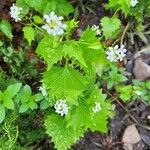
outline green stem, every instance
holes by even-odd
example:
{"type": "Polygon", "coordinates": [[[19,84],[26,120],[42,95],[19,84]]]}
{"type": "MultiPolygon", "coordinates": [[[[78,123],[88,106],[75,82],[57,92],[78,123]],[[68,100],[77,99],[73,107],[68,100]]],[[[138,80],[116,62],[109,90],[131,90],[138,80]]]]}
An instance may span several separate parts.
{"type": "Polygon", "coordinates": [[[112,18],[114,18],[119,10],[119,8],[118,8],[113,15],[112,18]]]}
{"type": "Polygon", "coordinates": [[[124,44],[123,43],[123,40],[125,36],[125,32],[126,33],[128,28],[130,24],[131,23],[128,23],[125,28],[121,37],[120,45],[124,44]]]}
{"type": "Polygon", "coordinates": [[[45,32],[43,29],[38,26],[32,21],[31,17],[27,17],[27,18],[33,26],[35,26],[39,31],[44,32],[45,32]]]}

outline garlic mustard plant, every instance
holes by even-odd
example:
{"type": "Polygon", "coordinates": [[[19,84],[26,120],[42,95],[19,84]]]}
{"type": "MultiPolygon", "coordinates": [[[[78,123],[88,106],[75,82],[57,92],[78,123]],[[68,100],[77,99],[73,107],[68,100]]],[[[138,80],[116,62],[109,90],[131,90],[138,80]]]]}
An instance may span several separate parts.
{"type": "Polygon", "coordinates": [[[56,35],[60,35],[64,33],[64,29],[66,29],[67,25],[62,23],[63,18],[62,16],[58,16],[54,13],[56,12],[52,12],[48,15],[44,15],[44,19],[46,20],[46,24],[41,27],[46,30],[48,33],[49,34],[54,36],[56,35]]]}
{"type": "Polygon", "coordinates": [[[11,19],[12,17],[15,22],[21,21],[21,19],[19,15],[20,15],[21,11],[23,8],[16,6],[18,5],[13,4],[10,8],[10,13],[11,19]]]}

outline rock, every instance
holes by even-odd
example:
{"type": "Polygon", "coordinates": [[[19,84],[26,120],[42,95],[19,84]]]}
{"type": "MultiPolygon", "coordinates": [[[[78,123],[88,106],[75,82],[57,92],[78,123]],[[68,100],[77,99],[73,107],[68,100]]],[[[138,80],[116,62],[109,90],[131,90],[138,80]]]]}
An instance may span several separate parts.
{"type": "Polygon", "coordinates": [[[124,147],[128,149],[129,150],[133,150],[133,146],[141,140],[141,138],[135,126],[136,125],[131,125],[129,126],[125,129],[122,139],[123,144],[124,142],[124,147]]]}
{"type": "Polygon", "coordinates": [[[134,55],[134,62],[133,73],[136,79],[140,80],[141,81],[145,80],[149,78],[150,78],[150,48],[149,46],[146,50],[146,48],[140,51],[134,55]]]}

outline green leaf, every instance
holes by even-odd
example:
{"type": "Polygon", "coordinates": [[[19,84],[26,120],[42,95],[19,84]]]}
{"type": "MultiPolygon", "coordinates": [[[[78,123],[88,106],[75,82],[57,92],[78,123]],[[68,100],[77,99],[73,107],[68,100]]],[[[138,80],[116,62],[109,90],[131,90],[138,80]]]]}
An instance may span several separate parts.
{"type": "Polygon", "coordinates": [[[10,23],[6,20],[2,20],[0,23],[0,28],[1,32],[3,32],[11,41],[13,37],[12,32],[12,27],[10,23]]]}
{"type": "Polygon", "coordinates": [[[14,110],[14,103],[12,99],[11,98],[7,98],[3,100],[3,104],[6,108],[14,110]]]}
{"type": "Polygon", "coordinates": [[[31,97],[32,93],[31,89],[29,85],[25,85],[22,90],[21,90],[19,94],[19,98],[20,98],[22,103],[25,103],[29,101],[31,97]]]}
{"type": "Polygon", "coordinates": [[[33,95],[34,101],[38,102],[42,100],[44,98],[42,94],[40,93],[36,93],[38,94],[33,95]]]}
{"type": "Polygon", "coordinates": [[[116,17],[112,18],[107,17],[103,17],[101,20],[101,24],[103,32],[103,36],[104,35],[106,39],[111,38],[116,38],[117,35],[121,25],[121,21],[117,18],[116,17]]]}
{"type": "Polygon", "coordinates": [[[28,104],[29,103],[23,103],[19,108],[19,113],[23,113],[27,111],[29,107],[28,104]]]}
{"type": "Polygon", "coordinates": [[[45,14],[51,12],[49,11],[54,11],[60,15],[67,16],[71,13],[73,13],[74,10],[72,5],[66,0],[60,0],[62,1],[58,0],[50,0],[45,4],[47,5],[43,6],[43,13],[45,14]]]}
{"type": "Polygon", "coordinates": [[[67,127],[71,127],[75,130],[78,130],[80,128],[84,128],[86,130],[91,122],[91,118],[88,106],[86,105],[86,101],[80,100],[79,103],[79,105],[74,108],[66,117],[66,118],[68,122],[67,127]]]}
{"type": "Polygon", "coordinates": [[[32,17],[34,18],[33,19],[36,24],[43,24],[45,22],[40,18],[41,17],[36,15],[32,17]]]}
{"type": "Polygon", "coordinates": [[[67,125],[64,118],[54,114],[53,114],[51,115],[50,115],[46,118],[45,123],[47,134],[52,137],[52,140],[55,144],[55,148],[56,146],[57,150],[66,150],[74,143],[83,135],[84,131],[85,130],[81,129],[74,130],[70,127],[67,128],[67,125]]]}
{"type": "Polygon", "coordinates": [[[108,7],[111,8],[116,8],[117,10],[117,8],[122,10],[123,13],[125,13],[126,17],[129,12],[130,8],[130,0],[109,0],[109,2],[108,7]]]}
{"type": "Polygon", "coordinates": [[[0,47],[3,46],[3,43],[0,39],[0,47]]]}
{"type": "Polygon", "coordinates": [[[29,44],[30,46],[31,44],[31,43],[34,39],[35,34],[35,30],[30,26],[25,26],[24,28],[23,26],[24,38],[26,38],[29,44]]]}
{"type": "Polygon", "coordinates": [[[73,41],[70,41],[66,42],[63,46],[63,50],[66,56],[67,55],[70,57],[74,58],[80,62],[82,66],[86,67],[86,65],[85,61],[83,57],[82,50],[78,44],[78,42],[71,40],[73,41]]]}
{"type": "Polygon", "coordinates": [[[41,13],[42,11],[42,7],[46,4],[47,0],[24,0],[26,4],[27,5],[33,8],[37,11],[41,13]]]}
{"type": "Polygon", "coordinates": [[[99,43],[99,39],[100,38],[96,37],[95,33],[96,32],[91,29],[92,28],[87,28],[83,33],[81,37],[79,42],[81,43],[79,44],[84,44],[84,46],[88,47],[86,48],[97,49],[101,49],[102,47],[100,41],[99,43]]]}
{"type": "Polygon", "coordinates": [[[90,95],[87,101],[89,107],[90,113],[89,111],[90,119],[90,123],[88,124],[88,128],[92,130],[93,132],[96,131],[100,131],[104,133],[107,133],[108,127],[107,128],[108,121],[108,117],[113,116],[114,114],[114,112],[112,110],[112,106],[110,102],[106,100],[105,100],[107,96],[107,95],[102,93],[102,90],[101,90],[96,87],[94,87],[91,91],[90,95]],[[97,113],[93,112],[92,108],[95,106],[95,102],[99,102],[101,106],[102,110],[101,110],[98,112],[97,113]]]}
{"type": "Polygon", "coordinates": [[[33,101],[29,101],[28,105],[31,110],[37,109],[38,107],[38,105],[33,101]]]}
{"type": "Polygon", "coordinates": [[[117,86],[116,89],[118,93],[119,91],[120,95],[119,96],[122,101],[126,102],[131,100],[133,99],[131,99],[133,95],[132,94],[132,86],[131,85],[128,85],[124,86],[117,86]]]}
{"type": "Polygon", "coordinates": [[[54,63],[55,63],[62,58],[64,54],[62,50],[62,46],[59,41],[56,41],[58,40],[54,38],[56,37],[45,36],[41,41],[38,46],[36,50],[36,53],[43,58],[44,58],[44,59],[48,64],[48,69],[50,69],[54,63]]]}
{"type": "Polygon", "coordinates": [[[0,123],[2,123],[5,118],[5,108],[1,103],[0,105],[0,123]]]}
{"type": "Polygon", "coordinates": [[[4,92],[4,97],[9,98],[11,98],[16,95],[19,91],[22,85],[22,83],[15,83],[17,84],[9,85],[7,88],[4,92]]]}
{"type": "Polygon", "coordinates": [[[84,76],[83,76],[77,71],[69,67],[52,67],[49,71],[45,72],[44,75],[43,81],[46,86],[49,87],[50,91],[50,95],[51,95],[57,98],[62,98],[64,97],[73,99],[78,97],[77,96],[79,95],[85,90],[87,82],[84,76]]]}
{"type": "MultiPolygon", "coordinates": [[[[102,45],[99,41],[99,38],[95,36],[95,31],[91,30],[93,29],[87,28],[83,33],[83,34],[80,40],[79,41],[80,49],[82,49],[82,54],[84,59],[86,63],[86,66],[88,66],[83,68],[83,69],[86,73],[86,74],[92,78],[95,76],[98,69],[100,65],[104,65],[106,61],[106,55],[103,49],[102,45]]],[[[99,72],[98,72],[99,74],[101,73],[99,72]]]]}
{"type": "Polygon", "coordinates": [[[48,101],[44,99],[44,100],[41,101],[40,106],[41,111],[42,110],[47,109],[50,105],[48,101]]]}

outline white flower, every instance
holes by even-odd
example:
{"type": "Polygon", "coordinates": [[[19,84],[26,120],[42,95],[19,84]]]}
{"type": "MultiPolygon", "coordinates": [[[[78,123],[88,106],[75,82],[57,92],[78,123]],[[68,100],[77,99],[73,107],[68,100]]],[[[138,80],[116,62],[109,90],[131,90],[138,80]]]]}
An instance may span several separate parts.
{"type": "Polygon", "coordinates": [[[95,102],[95,105],[92,109],[95,113],[100,112],[98,111],[102,110],[101,105],[99,102],[95,102]]]}
{"type": "Polygon", "coordinates": [[[128,51],[126,50],[124,45],[120,45],[122,46],[116,51],[118,61],[119,59],[121,62],[126,55],[125,53],[128,51]]]}
{"type": "Polygon", "coordinates": [[[60,35],[64,33],[64,29],[66,29],[67,25],[62,23],[63,16],[62,18],[62,16],[58,16],[53,12],[52,12],[48,15],[44,15],[44,19],[46,20],[46,24],[41,27],[49,33],[49,34],[54,36],[56,35],[60,35]]]}
{"type": "Polygon", "coordinates": [[[120,49],[118,45],[114,46],[116,47],[109,47],[108,50],[107,52],[106,50],[107,58],[110,62],[115,62],[119,60],[120,61],[124,60],[122,59],[127,55],[125,54],[127,50],[124,48],[124,45],[121,45],[120,49]]]}
{"type": "Polygon", "coordinates": [[[131,6],[134,7],[135,7],[138,2],[138,0],[131,0],[130,3],[131,6]]]}
{"type": "Polygon", "coordinates": [[[93,31],[96,31],[96,35],[101,35],[101,29],[100,31],[99,26],[94,25],[91,27],[93,31]]]}
{"type": "Polygon", "coordinates": [[[22,8],[17,6],[14,4],[10,7],[10,15],[15,21],[16,22],[21,21],[21,18],[19,16],[21,12],[22,8]]]}
{"type": "Polygon", "coordinates": [[[69,114],[68,113],[68,105],[66,104],[66,100],[64,100],[60,99],[60,100],[56,102],[54,106],[55,110],[55,112],[61,115],[62,116],[69,114]]]}
{"type": "Polygon", "coordinates": [[[106,50],[107,58],[109,60],[111,61],[109,62],[116,62],[117,60],[116,52],[118,49],[118,45],[114,46],[116,47],[109,47],[107,52],[106,50]]]}
{"type": "Polygon", "coordinates": [[[8,57],[4,56],[3,59],[5,63],[6,61],[6,64],[9,60],[8,57]]]}
{"type": "Polygon", "coordinates": [[[138,96],[142,95],[142,92],[137,90],[136,89],[135,94],[137,94],[138,96]]]}
{"type": "Polygon", "coordinates": [[[47,96],[48,94],[46,90],[46,87],[44,86],[40,86],[39,90],[42,94],[43,96],[47,96]]]}

